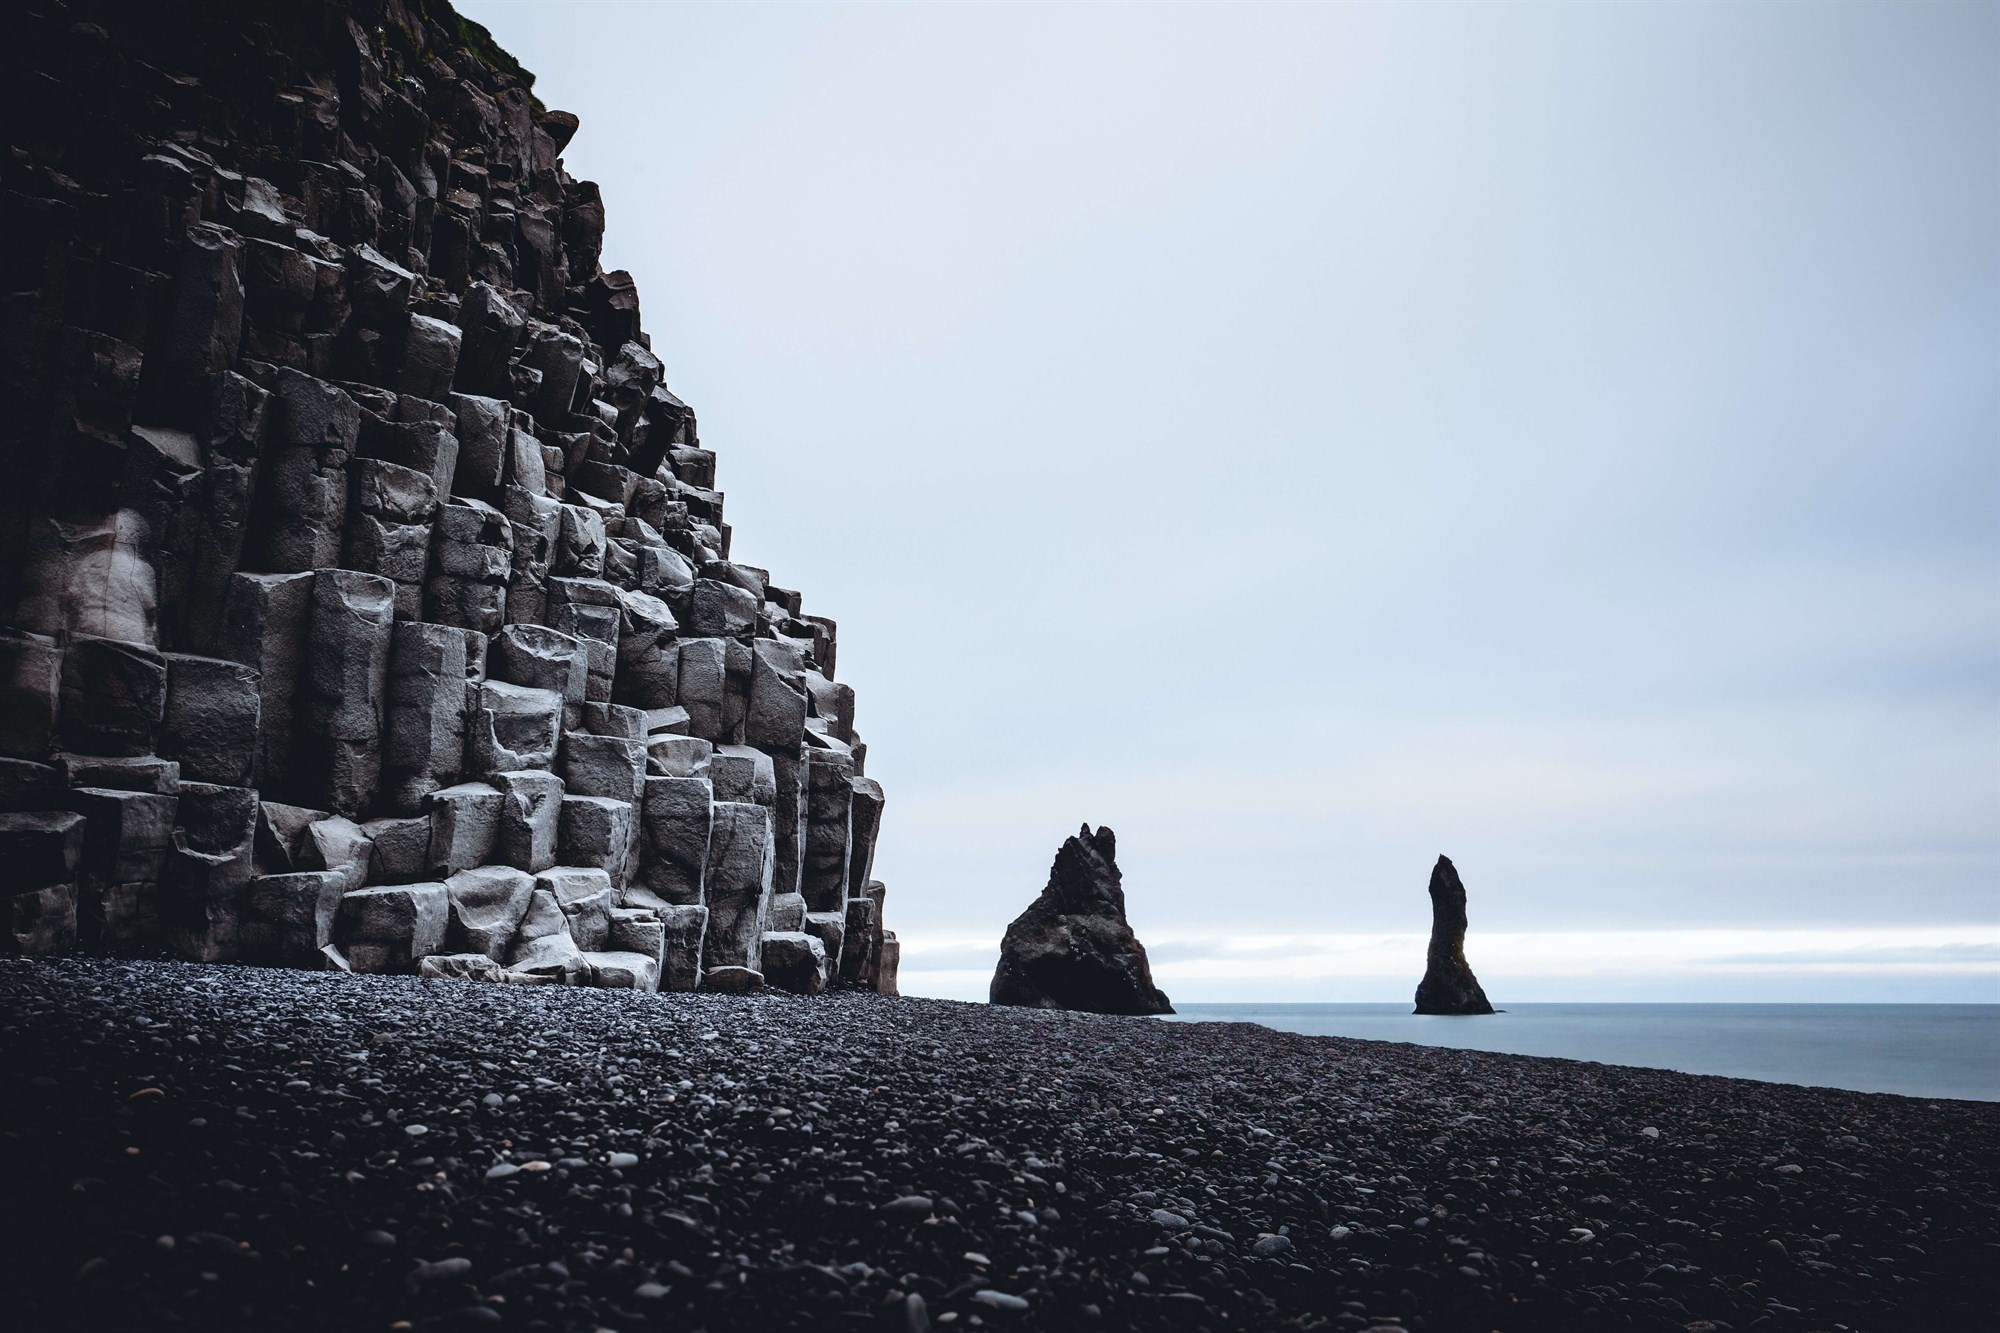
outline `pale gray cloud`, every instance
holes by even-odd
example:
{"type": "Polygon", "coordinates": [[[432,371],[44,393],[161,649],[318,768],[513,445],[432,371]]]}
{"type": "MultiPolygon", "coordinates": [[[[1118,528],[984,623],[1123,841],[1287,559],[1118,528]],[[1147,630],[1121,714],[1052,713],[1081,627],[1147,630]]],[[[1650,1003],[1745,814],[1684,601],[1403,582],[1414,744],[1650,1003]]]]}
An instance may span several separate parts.
{"type": "Polygon", "coordinates": [[[1927,946],[1865,945],[1845,949],[1757,952],[1720,955],[1714,961],[1719,964],[1742,966],[1790,966],[1809,965],[1862,966],[1874,964],[1931,964],[1936,965],[2000,963],[2000,942],[1952,942],[1944,944],[1927,946]]]}
{"type": "Polygon", "coordinates": [[[814,6],[466,3],[584,123],[568,159],[608,200],[607,260],[636,273],[656,347],[718,453],[739,551],[842,623],[841,663],[889,801],[878,868],[906,939],[993,939],[1040,888],[1056,844],[1083,819],[1117,828],[1135,923],[1151,938],[1423,930],[1430,859],[1459,861],[1480,931],[1957,927],[2000,920],[2000,171],[1990,74],[2000,56],[2000,7],[1910,3],[1825,6],[814,6]]]}

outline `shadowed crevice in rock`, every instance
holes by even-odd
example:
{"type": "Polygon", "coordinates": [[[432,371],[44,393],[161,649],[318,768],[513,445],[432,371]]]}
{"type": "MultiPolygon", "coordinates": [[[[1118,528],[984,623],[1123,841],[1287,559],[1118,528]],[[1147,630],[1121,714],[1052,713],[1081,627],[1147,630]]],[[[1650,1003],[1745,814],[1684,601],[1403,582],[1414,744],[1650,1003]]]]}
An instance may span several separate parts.
{"type": "Polygon", "coordinates": [[[1433,909],[1433,929],[1428,949],[1426,973],[1416,991],[1416,1014],[1460,1015],[1490,1014],[1495,1012],[1469,966],[1464,953],[1464,938],[1467,926],[1466,893],[1452,862],[1441,854],[1433,870],[1429,888],[1433,909]]]}
{"type": "Polygon", "coordinates": [[[1038,898],[1007,929],[990,994],[991,1004],[1134,1015],[1173,1013],[1167,997],[1153,983],[1145,950],[1127,923],[1122,878],[1115,862],[1115,835],[1107,826],[1094,831],[1085,823],[1079,834],[1066,840],[1056,855],[1048,884],[1038,898]]]}

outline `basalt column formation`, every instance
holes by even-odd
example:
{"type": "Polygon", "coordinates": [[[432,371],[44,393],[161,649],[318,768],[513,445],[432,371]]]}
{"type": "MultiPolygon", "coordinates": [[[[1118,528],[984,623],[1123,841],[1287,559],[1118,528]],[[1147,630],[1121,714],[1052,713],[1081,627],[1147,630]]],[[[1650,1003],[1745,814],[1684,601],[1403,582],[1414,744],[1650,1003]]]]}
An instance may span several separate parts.
{"type": "Polygon", "coordinates": [[[562,169],[577,118],[541,107],[522,68],[441,0],[19,0],[0,16],[1,171],[0,416],[0,948],[30,955],[82,950],[309,967],[644,988],[894,987],[896,949],[870,869],[883,800],[854,729],[854,692],[835,678],[836,626],[733,552],[715,462],[644,332],[632,278],[599,265],[605,217],[598,189],[562,169]]]}

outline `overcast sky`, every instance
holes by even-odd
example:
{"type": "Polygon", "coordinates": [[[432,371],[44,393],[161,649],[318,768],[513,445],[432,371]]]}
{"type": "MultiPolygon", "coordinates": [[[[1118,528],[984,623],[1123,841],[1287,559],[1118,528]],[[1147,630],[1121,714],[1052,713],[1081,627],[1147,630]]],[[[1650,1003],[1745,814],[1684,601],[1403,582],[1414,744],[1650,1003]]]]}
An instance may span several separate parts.
{"type": "Polygon", "coordinates": [[[1408,998],[1421,971],[1431,861],[1451,854],[1470,889],[1470,958],[1495,999],[2000,999],[2000,8],[1993,5],[673,5],[458,1],[534,71],[543,100],[583,117],[567,165],[604,189],[607,265],[635,273],[654,346],[718,456],[737,553],[841,623],[840,667],[889,801],[878,859],[910,992],[982,998],[1001,932],[1042,887],[1055,846],[1085,820],[1115,827],[1133,921],[1176,1000],[1408,998]]]}

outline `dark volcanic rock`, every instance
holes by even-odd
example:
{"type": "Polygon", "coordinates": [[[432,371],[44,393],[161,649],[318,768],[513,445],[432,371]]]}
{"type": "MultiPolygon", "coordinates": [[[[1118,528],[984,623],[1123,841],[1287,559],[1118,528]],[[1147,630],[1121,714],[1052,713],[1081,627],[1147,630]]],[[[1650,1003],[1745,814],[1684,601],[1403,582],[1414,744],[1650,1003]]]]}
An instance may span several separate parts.
{"type": "Polygon", "coordinates": [[[1466,893],[1452,862],[1441,854],[1433,871],[1429,887],[1433,908],[1433,929],[1428,949],[1426,974],[1416,991],[1416,1014],[1456,1015],[1490,1014],[1494,1011],[1464,956],[1464,937],[1467,926],[1466,893]]]}
{"type": "Polygon", "coordinates": [[[1092,832],[1087,823],[1059,849],[1044,892],[1007,929],[990,994],[991,1004],[1134,1015],[1173,1013],[1168,997],[1153,984],[1146,952],[1127,924],[1122,878],[1115,862],[1115,835],[1107,826],[1092,832]]]}

